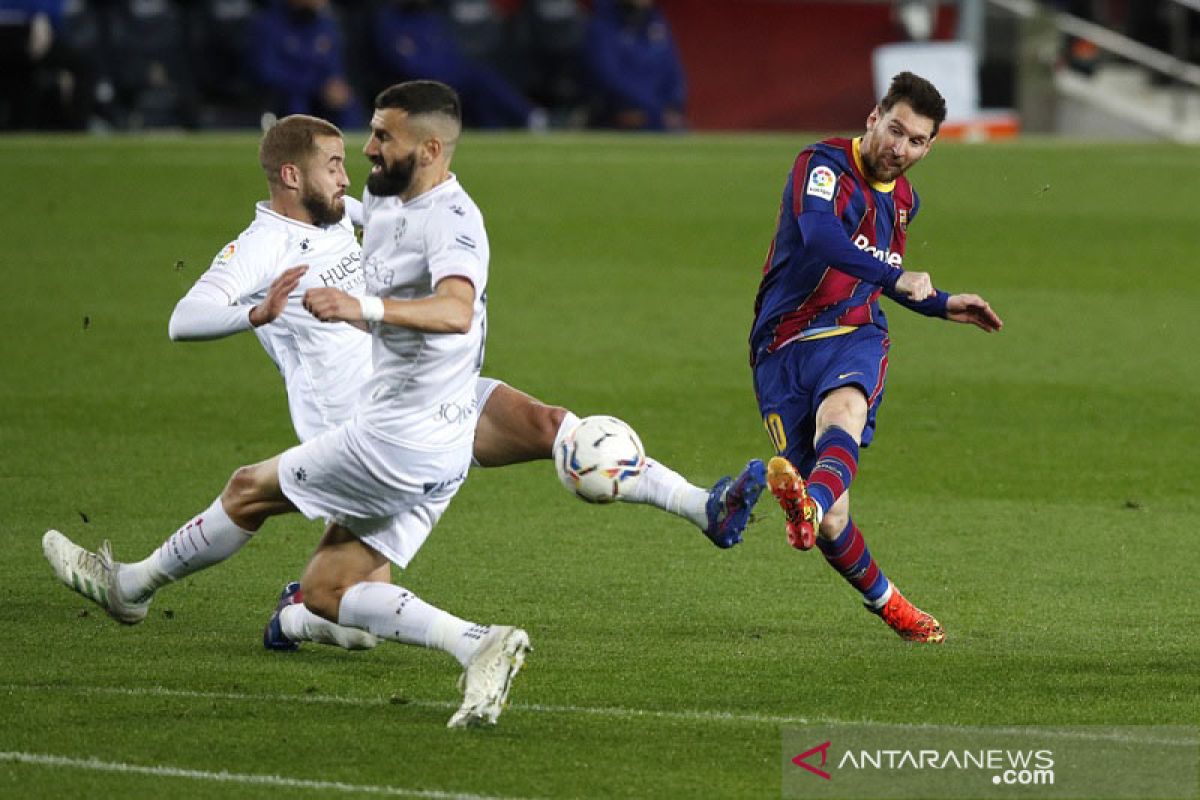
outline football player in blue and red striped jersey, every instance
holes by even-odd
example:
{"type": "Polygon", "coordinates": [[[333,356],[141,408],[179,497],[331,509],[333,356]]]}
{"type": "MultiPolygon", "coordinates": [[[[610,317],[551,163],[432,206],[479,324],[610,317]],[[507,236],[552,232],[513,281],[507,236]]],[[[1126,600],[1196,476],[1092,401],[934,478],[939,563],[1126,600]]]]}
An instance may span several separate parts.
{"type": "Polygon", "coordinates": [[[818,546],[829,563],[863,595],[866,604],[906,640],[935,643],[945,640],[938,620],[906,600],[879,569],[849,511],[849,488],[857,470],[859,448],[871,444],[885,384],[889,338],[887,321],[879,302],[881,294],[920,314],[976,325],[987,332],[998,331],[1003,323],[983,298],[974,294],[951,294],[935,289],[928,273],[903,269],[907,230],[919,210],[919,199],[904,173],[928,153],[946,116],[945,100],[929,81],[906,71],[894,77],[887,94],[868,115],[865,134],[855,139],[827,139],[800,152],[784,190],[776,232],[763,271],[750,341],[755,390],[763,419],[778,454],[768,465],[768,484],[786,513],[789,542],[802,551],[818,546]]]}

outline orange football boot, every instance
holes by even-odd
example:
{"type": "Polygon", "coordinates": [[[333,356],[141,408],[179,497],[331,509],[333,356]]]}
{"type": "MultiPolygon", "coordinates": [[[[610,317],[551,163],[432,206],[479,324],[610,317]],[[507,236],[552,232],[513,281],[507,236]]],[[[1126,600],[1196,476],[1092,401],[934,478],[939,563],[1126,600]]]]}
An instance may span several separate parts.
{"type": "Polygon", "coordinates": [[[870,609],[879,616],[902,638],[909,641],[933,644],[942,644],[945,639],[945,634],[939,622],[931,615],[915,606],[908,600],[893,585],[891,597],[881,609],[870,609]]]}
{"type": "Polygon", "coordinates": [[[805,482],[793,465],[785,458],[777,456],[769,460],[767,471],[767,482],[770,489],[784,511],[787,522],[787,532],[789,543],[795,548],[806,551],[812,549],[816,541],[817,514],[818,510],[816,502],[807,494],[805,482]]]}

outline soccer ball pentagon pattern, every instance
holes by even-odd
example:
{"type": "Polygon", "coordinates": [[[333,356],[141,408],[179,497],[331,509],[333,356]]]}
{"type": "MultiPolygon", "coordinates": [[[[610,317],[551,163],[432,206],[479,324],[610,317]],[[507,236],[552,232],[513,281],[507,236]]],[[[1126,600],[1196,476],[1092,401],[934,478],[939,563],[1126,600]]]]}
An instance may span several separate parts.
{"type": "Polygon", "coordinates": [[[614,417],[597,415],[584,418],[562,438],[554,454],[556,470],[563,485],[583,500],[593,503],[610,503],[631,490],[646,469],[646,458],[640,438],[628,424],[614,417]]]}

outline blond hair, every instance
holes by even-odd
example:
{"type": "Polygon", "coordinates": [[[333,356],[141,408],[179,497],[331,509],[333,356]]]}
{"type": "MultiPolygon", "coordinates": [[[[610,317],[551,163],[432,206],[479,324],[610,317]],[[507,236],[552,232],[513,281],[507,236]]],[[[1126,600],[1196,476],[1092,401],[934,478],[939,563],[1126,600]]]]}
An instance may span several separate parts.
{"type": "Polygon", "coordinates": [[[280,170],[286,164],[301,164],[317,153],[316,138],[321,137],[342,137],[342,133],[338,127],[323,119],[307,115],[297,114],[281,118],[266,131],[261,141],[259,151],[259,161],[271,185],[276,186],[281,183],[280,170]]]}

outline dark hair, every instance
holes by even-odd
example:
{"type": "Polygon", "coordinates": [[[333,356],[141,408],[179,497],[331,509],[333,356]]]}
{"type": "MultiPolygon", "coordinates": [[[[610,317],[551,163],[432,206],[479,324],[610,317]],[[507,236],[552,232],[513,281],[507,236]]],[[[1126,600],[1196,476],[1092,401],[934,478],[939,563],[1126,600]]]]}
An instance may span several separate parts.
{"type": "Polygon", "coordinates": [[[259,151],[259,161],[270,183],[277,184],[280,180],[280,170],[284,164],[299,164],[317,153],[316,137],[342,137],[342,132],[334,125],[326,120],[311,116],[298,114],[281,118],[266,131],[261,141],[259,151]]]}
{"type": "Polygon", "coordinates": [[[452,87],[436,81],[428,80],[414,80],[393,85],[380,92],[375,99],[375,109],[399,108],[411,115],[440,114],[461,124],[461,104],[457,93],[452,87]]]}
{"type": "Polygon", "coordinates": [[[932,136],[936,136],[940,127],[946,116],[946,105],[943,97],[931,82],[906,70],[894,76],[887,93],[879,102],[880,109],[885,113],[899,102],[906,102],[914,112],[933,121],[932,136]]]}

